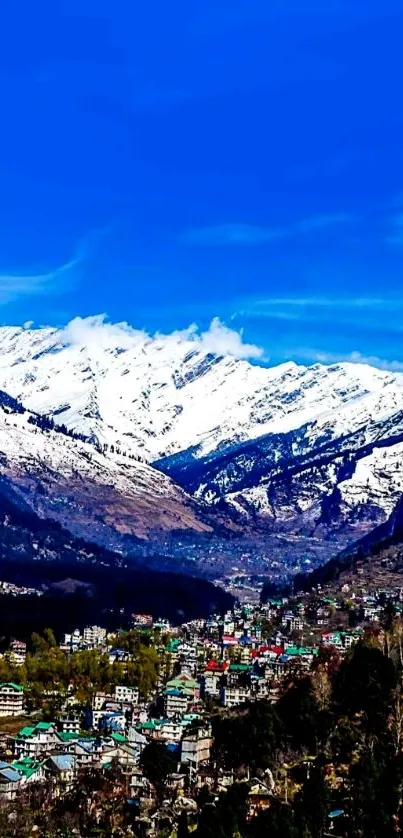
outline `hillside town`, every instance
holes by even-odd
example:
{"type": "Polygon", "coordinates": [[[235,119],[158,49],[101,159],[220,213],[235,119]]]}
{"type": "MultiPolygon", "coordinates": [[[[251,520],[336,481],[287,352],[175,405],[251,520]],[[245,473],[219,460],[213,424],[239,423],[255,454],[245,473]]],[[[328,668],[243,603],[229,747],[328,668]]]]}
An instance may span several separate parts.
{"type": "MultiPolygon", "coordinates": [[[[207,789],[214,800],[240,780],[235,766],[220,762],[214,736],[215,719],[221,721],[256,705],[275,707],[289,689],[336,657],[340,663],[365,635],[381,636],[389,619],[398,619],[403,609],[403,590],[397,589],[357,594],[345,587],[332,596],[318,590],[301,596],[269,598],[267,602],[235,604],[231,611],[175,626],[146,614],[133,614],[130,631],[108,632],[100,626],[89,626],[66,633],[57,642],[50,628],[43,637],[34,636],[29,643],[13,638],[0,657],[0,674],[7,675],[0,685],[0,811],[11,812],[18,803],[38,799],[45,808],[70,797],[91,776],[88,795],[100,817],[111,796],[130,810],[131,834],[151,836],[176,835],[179,823],[197,824],[200,790],[207,789]],[[99,689],[101,671],[105,671],[104,686],[99,689]],[[40,670],[51,667],[50,679],[40,670]],[[58,675],[64,666],[69,675],[58,675]],[[138,669],[143,654],[145,667],[138,669]]],[[[278,780],[285,767],[273,764],[252,777],[250,765],[244,766],[247,787],[246,808],[248,823],[269,807],[277,796],[284,797],[284,789],[278,780]]],[[[328,828],[335,829],[332,817],[328,828]]]]}

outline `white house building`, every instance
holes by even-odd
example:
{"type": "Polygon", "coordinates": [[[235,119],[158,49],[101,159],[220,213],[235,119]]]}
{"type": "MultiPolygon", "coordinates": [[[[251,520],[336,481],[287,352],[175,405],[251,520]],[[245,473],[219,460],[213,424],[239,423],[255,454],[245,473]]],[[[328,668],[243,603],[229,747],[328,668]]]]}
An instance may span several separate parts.
{"type": "Polygon", "coordinates": [[[20,715],[23,713],[24,703],[24,687],[11,682],[6,682],[1,684],[0,685],[0,716],[11,716],[20,715]]]}

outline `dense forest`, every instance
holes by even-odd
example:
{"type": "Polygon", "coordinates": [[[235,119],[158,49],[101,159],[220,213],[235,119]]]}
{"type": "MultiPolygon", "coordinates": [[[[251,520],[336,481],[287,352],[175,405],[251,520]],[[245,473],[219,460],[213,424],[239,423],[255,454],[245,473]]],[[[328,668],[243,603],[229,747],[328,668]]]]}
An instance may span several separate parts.
{"type": "Polygon", "coordinates": [[[72,536],[56,522],[42,519],[15,499],[12,492],[5,483],[0,481],[0,580],[41,589],[44,595],[15,597],[0,595],[0,636],[26,639],[34,631],[40,632],[50,624],[58,634],[93,623],[100,623],[108,629],[125,624],[133,612],[144,611],[156,617],[163,616],[177,622],[230,608],[234,599],[221,589],[208,582],[186,574],[154,570],[154,561],[132,557],[126,558],[72,536]]]}
{"type": "Polygon", "coordinates": [[[399,621],[377,636],[370,634],[342,661],[334,648],[322,649],[312,673],[291,683],[276,706],[263,701],[225,717],[217,715],[213,721],[215,755],[218,765],[236,772],[238,780],[213,806],[206,790],[195,835],[199,838],[256,838],[322,838],[328,834],[349,838],[391,838],[403,830],[403,759],[401,750],[403,734],[403,702],[401,690],[402,660],[402,629],[399,621]],[[246,801],[249,789],[242,776],[263,776],[268,768],[274,780],[274,795],[269,807],[248,824],[246,801]]]}

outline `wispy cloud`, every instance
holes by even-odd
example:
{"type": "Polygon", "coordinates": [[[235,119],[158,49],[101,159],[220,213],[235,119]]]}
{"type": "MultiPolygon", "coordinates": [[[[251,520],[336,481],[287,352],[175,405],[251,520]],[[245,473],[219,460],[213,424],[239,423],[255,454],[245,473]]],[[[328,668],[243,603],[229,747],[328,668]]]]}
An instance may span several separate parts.
{"type": "Polygon", "coordinates": [[[395,299],[383,297],[339,297],[321,296],[294,297],[268,297],[255,300],[249,302],[250,312],[254,312],[260,315],[269,314],[271,309],[281,307],[295,309],[317,308],[321,309],[325,308],[342,309],[365,309],[390,308],[403,307],[403,299],[395,299]]]}
{"type": "Polygon", "coordinates": [[[239,223],[229,223],[219,225],[192,229],[187,231],[180,236],[180,240],[185,243],[191,245],[204,245],[211,246],[234,245],[255,245],[281,238],[287,234],[286,229],[273,227],[265,227],[254,225],[239,223]]]}
{"type": "Polygon", "coordinates": [[[74,258],[52,270],[46,273],[36,274],[26,274],[0,273],[0,302],[6,303],[22,296],[33,296],[47,293],[58,285],[62,278],[69,275],[82,261],[84,257],[83,253],[79,253],[74,258]]]}
{"type": "Polygon", "coordinates": [[[236,321],[241,318],[259,321],[288,321],[298,323],[306,328],[319,323],[323,324],[326,319],[330,324],[353,325],[377,330],[383,325],[387,325],[401,333],[402,327],[403,297],[359,296],[344,297],[312,295],[289,297],[271,297],[239,300],[231,319],[236,321]]]}
{"type": "Polygon", "coordinates": [[[398,360],[391,360],[380,357],[376,355],[367,355],[358,351],[353,351],[349,353],[332,352],[310,348],[300,348],[293,350],[287,354],[287,357],[297,357],[310,363],[318,363],[330,365],[348,362],[348,363],[368,365],[387,371],[396,372],[403,372],[403,362],[398,360]]]}
{"type": "Polygon", "coordinates": [[[213,318],[208,328],[204,331],[200,330],[197,324],[192,324],[186,329],[166,334],[156,333],[152,335],[143,330],[136,329],[126,322],[112,323],[108,322],[106,314],[99,314],[83,318],[78,316],[67,324],[62,333],[62,340],[67,343],[82,346],[95,345],[107,348],[117,347],[125,349],[130,349],[140,345],[143,341],[159,340],[165,343],[175,343],[179,341],[186,341],[202,351],[219,355],[235,357],[239,359],[257,359],[263,357],[263,349],[255,344],[245,342],[243,329],[236,330],[229,327],[217,317],[213,318]]]}
{"type": "Polygon", "coordinates": [[[267,226],[232,222],[203,227],[189,229],[180,235],[179,240],[187,245],[200,246],[246,246],[259,245],[300,234],[306,234],[340,225],[353,223],[356,219],[353,215],[346,213],[328,213],[305,218],[284,226],[267,226]]]}
{"type": "Polygon", "coordinates": [[[0,303],[7,303],[24,296],[34,296],[48,293],[60,289],[63,281],[67,281],[74,276],[75,269],[84,262],[99,240],[112,227],[111,223],[102,227],[94,229],[84,236],[76,245],[73,257],[66,262],[47,272],[27,274],[15,272],[0,272],[0,303]]]}

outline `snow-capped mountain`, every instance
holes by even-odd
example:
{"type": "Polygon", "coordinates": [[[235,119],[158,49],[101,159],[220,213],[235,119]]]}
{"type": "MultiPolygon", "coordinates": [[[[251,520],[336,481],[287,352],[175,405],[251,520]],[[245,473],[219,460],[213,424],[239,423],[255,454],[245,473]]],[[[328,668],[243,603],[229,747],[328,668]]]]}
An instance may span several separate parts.
{"type": "Polygon", "coordinates": [[[76,535],[114,549],[133,549],[138,539],[157,538],[174,530],[189,530],[195,533],[210,532],[212,527],[203,521],[202,507],[190,498],[166,476],[147,465],[136,461],[120,453],[99,450],[94,445],[51,428],[39,417],[27,411],[5,393],[0,392],[0,481],[2,493],[8,494],[24,508],[32,509],[42,517],[55,519],[76,535]]]}
{"type": "MultiPolygon", "coordinates": [[[[31,329],[4,327],[0,329],[0,386],[31,409],[91,439],[103,447],[103,455],[90,446],[93,458],[85,477],[98,483],[100,472],[105,471],[104,483],[113,484],[117,478],[102,458],[119,457],[119,481],[124,452],[150,463],[179,483],[188,495],[171,482],[158,484],[157,472],[149,467],[125,458],[127,482],[119,484],[119,498],[131,494],[133,481],[145,481],[151,493],[173,492],[192,518],[194,529],[210,526],[199,513],[208,503],[217,512],[232,516],[240,528],[312,538],[313,542],[333,541],[337,550],[387,518],[403,491],[401,464],[403,440],[403,375],[358,364],[315,365],[308,367],[290,363],[270,368],[228,356],[213,354],[192,331],[153,338],[125,327],[105,328],[92,318],[91,327],[81,320],[79,327],[31,329]],[[191,507],[190,493],[200,505],[191,507]]],[[[110,504],[108,521],[113,525],[117,505],[110,504]]],[[[62,457],[53,469],[63,475],[62,457]]]]}
{"type": "MultiPolygon", "coordinates": [[[[403,376],[382,371],[364,365],[340,364],[330,367],[318,365],[306,367],[290,363],[271,368],[209,353],[188,332],[150,338],[143,333],[116,328],[111,333],[100,326],[92,330],[0,328],[0,387],[22,401],[31,410],[51,416],[75,431],[141,455],[148,461],[187,451],[197,458],[269,434],[291,431],[319,419],[318,432],[337,437],[372,420],[388,416],[402,405],[403,376]]],[[[311,445],[315,443],[312,427],[311,445]]]]}

